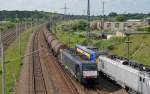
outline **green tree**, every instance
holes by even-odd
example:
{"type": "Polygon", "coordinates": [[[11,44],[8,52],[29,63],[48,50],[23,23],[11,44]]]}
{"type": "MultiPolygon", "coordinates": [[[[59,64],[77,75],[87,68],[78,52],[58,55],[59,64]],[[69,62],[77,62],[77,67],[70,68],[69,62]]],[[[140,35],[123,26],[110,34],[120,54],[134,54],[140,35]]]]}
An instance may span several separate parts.
{"type": "Polygon", "coordinates": [[[87,22],[84,20],[80,20],[78,24],[78,27],[76,27],[80,30],[86,30],[86,28],[87,22]]]}
{"type": "Polygon", "coordinates": [[[110,12],[108,16],[110,17],[114,17],[118,16],[118,14],[114,12],[111,12],[111,14],[110,12]]]}
{"type": "Polygon", "coordinates": [[[122,22],[126,20],[126,18],[125,17],[120,15],[121,16],[117,16],[116,19],[116,21],[122,22]]]}

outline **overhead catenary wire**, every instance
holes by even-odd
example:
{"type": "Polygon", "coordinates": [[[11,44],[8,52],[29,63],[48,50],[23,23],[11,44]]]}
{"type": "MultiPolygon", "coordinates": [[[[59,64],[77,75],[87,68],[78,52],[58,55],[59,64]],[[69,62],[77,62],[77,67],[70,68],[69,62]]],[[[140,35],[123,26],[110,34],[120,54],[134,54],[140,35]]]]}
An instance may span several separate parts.
{"type": "Polygon", "coordinates": [[[63,8],[60,8],[64,10],[64,21],[66,19],[67,11],[68,10],[70,9],[67,7],[67,5],[66,0],[65,1],[65,3],[63,8]]]}

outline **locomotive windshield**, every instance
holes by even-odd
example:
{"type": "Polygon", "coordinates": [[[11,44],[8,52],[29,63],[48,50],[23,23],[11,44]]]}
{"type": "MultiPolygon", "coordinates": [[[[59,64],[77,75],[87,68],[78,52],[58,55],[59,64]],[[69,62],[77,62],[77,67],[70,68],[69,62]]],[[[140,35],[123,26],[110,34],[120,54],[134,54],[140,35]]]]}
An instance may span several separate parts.
{"type": "Polygon", "coordinates": [[[91,65],[93,64],[86,64],[84,65],[83,66],[83,71],[93,71],[97,70],[97,65],[95,64],[91,65]]]}

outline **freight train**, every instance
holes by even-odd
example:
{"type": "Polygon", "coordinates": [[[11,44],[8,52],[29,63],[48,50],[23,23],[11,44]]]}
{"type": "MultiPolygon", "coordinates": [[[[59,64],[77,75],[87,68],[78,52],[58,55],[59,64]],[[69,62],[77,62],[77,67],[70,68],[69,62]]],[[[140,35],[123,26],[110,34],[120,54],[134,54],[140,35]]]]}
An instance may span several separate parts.
{"type": "Polygon", "coordinates": [[[121,57],[114,55],[103,55],[99,56],[99,57],[97,61],[98,63],[98,69],[99,71],[104,73],[107,76],[113,80],[124,88],[132,94],[150,94],[150,68],[141,64],[137,63],[133,61],[131,61],[123,57],[121,57]]]}
{"type": "Polygon", "coordinates": [[[75,54],[75,51],[71,50],[63,43],[59,41],[53,33],[49,32],[47,28],[45,26],[44,28],[44,32],[45,38],[54,55],[57,56],[59,63],[71,73],[80,83],[85,84],[92,81],[92,82],[96,82],[98,76],[98,72],[97,65],[96,63],[92,63],[88,60],[82,60],[79,56],[75,54]]]}

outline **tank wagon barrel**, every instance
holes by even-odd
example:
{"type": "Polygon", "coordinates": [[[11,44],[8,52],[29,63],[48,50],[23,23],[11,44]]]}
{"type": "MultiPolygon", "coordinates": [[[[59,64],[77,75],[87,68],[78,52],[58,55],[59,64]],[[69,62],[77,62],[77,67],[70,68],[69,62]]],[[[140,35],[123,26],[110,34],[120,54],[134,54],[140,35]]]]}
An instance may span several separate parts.
{"type": "Polygon", "coordinates": [[[55,54],[58,54],[61,48],[62,49],[66,49],[68,47],[66,45],[61,42],[57,40],[53,40],[51,43],[52,50],[53,50],[55,54]]]}
{"type": "Polygon", "coordinates": [[[46,40],[48,43],[50,47],[55,54],[56,56],[60,51],[60,49],[67,49],[68,47],[57,39],[57,38],[53,33],[48,30],[48,28],[50,28],[48,24],[45,25],[43,31],[44,29],[44,33],[46,40]]]}
{"type": "Polygon", "coordinates": [[[51,41],[58,39],[53,35],[51,35],[47,38],[49,43],[53,42],[51,41]]]}

